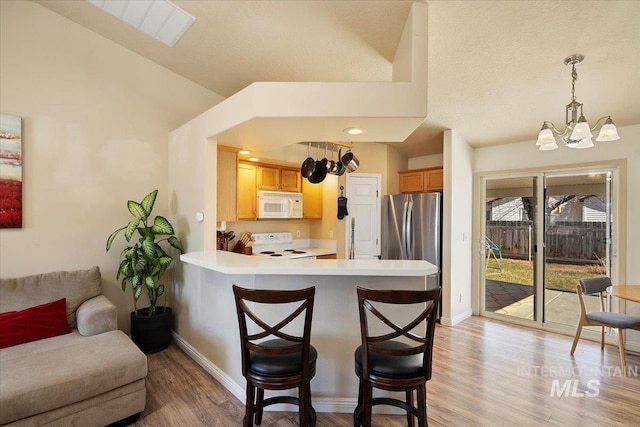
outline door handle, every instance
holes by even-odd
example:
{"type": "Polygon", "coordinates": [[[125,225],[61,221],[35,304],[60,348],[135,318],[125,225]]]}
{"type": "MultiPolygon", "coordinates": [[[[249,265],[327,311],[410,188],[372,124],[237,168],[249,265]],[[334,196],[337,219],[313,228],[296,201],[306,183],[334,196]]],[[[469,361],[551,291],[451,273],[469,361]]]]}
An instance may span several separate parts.
{"type": "Polygon", "coordinates": [[[407,216],[406,237],[406,241],[407,259],[411,260],[414,259],[413,248],[413,235],[414,231],[413,226],[414,228],[413,219],[413,201],[410,199],[408,203],[407,216]]]}

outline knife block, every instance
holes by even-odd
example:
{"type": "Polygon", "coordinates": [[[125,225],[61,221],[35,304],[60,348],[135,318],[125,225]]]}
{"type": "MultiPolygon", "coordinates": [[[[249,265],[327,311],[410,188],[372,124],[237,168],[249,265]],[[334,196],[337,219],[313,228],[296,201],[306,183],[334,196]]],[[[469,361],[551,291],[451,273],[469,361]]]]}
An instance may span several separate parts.
{"type": "Polygon", "coordinates": [[[248,255],[252,255],[252,247],[250,246],[246,246],[241,242],[237,242],[232,250],[234,252],[243,254],[248,255]]]}

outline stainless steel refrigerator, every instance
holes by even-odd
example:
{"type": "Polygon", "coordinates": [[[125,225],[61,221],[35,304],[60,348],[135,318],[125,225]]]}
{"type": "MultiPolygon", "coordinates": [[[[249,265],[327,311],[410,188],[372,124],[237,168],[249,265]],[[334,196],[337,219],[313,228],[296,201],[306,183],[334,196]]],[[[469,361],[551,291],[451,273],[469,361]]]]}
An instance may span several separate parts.
{"type": "Polygon", "coordinates": [[[438,273],[427,277],[427,289],[432,289],[441,286],[441,264],[442,194],[438,192],[388,195],[384,197],[382,217],[382,259],[415,260],[425,260],[438,267],[438,273]]]}

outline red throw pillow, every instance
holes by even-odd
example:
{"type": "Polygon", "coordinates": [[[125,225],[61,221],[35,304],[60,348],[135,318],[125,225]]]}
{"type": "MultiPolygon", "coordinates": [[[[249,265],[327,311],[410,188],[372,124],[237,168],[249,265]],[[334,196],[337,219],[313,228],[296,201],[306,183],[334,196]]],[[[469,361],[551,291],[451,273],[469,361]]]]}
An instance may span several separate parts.
{"type": "Polygon", "coordinates": [[[66,298],[32,307],[19,311],[15,311],[0,313],[0,348],[8,347],[23,343],[70,333],[72,331],[67,321],[66,314],[66,298]]]}

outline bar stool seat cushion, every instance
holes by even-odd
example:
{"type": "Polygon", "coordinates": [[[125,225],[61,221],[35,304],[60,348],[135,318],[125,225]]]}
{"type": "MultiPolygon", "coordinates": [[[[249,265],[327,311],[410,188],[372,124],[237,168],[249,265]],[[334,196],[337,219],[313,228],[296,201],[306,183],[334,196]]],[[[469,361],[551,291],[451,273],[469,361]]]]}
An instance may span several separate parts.
{"type": "MultiPolygon", "coordinates": [[[[410,378],[424,375],[421,354],[406,356],[395,356],[387,355],[370,351],[369,354],[370,372],[380,376],[395,377],[399,378],[403,377],[410,378]]],[[[383,348],[410,348],[411,346],[401,342],[393,341],[385,341],[378,345],[383,348]]],[[[362,370],[362,345],[355,350],[355,362],[357,370],[362,370]]]]}
{"type": "MultiPolygon", "coordinates": [[[[288,354],[276,354],[270,355],[264,354],[260,354],[250,351],[250,371],[268,376],[283,376],[299,374],[302,370],[301,361],[301,352],[297,352],[288,354]]],[[[260,343],[261,346],[266,347],[279,348],[291,346],[295,344],[294,342],[282,339],[272,339],[260,343]]],[[[312,346],[310,346],[309,357],[309,366],[313,368],[317,359],[317,350],[312,346]]],[[[316,369],[311,369],[312,373],[316,369]]]]}

